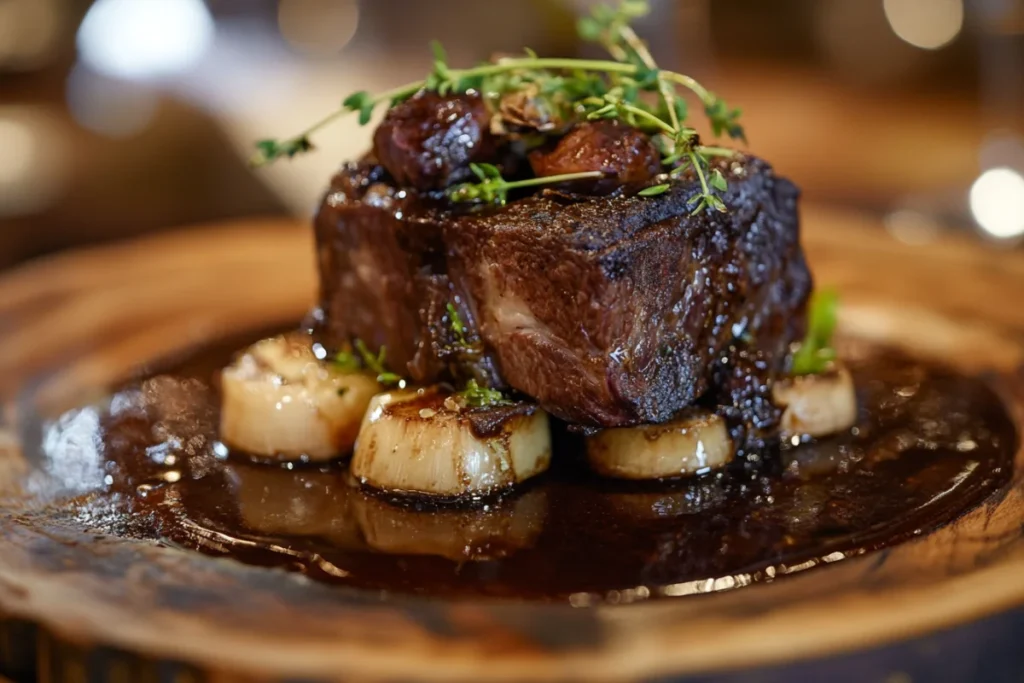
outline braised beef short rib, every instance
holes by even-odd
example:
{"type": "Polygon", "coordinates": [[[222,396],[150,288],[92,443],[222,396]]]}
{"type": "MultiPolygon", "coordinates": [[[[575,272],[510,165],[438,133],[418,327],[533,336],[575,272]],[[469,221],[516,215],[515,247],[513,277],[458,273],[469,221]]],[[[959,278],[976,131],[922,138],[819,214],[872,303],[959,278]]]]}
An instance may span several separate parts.
{"type": "Polygon", "coordinates": [[[714,404],[751,430],[769,429],[777,418],[767,396],[769,381],[784,369],[791,344],[803,336],[811,279],[799,244],[798,189],[759,159],[743,156],[718,162],[730,185],[723,197],[729,212],[691,212],[698,181],[684,178],[661,196],[581,196],[549,190],[511,199],[504,207],[454,209],[435,195],[393,185],[387,173],[370,161],[345,167],[335,178],[316,219],[324,340],[336,348],[359,338],[370,347],[386,346],[389,365],[416,382],[461,381],[471,378],[531,395],[551,414],[578,425],[605,427],[664,421],[698,400],[714,404]],[[453,303],[466,330],[456,335],[446,309],[453,303]]]}

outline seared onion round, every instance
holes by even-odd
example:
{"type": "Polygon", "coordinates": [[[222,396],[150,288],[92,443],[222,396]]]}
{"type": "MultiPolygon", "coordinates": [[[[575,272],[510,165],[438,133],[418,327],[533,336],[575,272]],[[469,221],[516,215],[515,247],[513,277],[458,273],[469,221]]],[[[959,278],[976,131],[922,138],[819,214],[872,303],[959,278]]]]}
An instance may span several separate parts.
{"type": "Polygon", "coordinates": [[[857,401],[852,377],[845,367],[838,365],[823,373],[790,378],[776,383],[773,388],[773,400],[783,411],[780,426],[782,440],[805,437],[821,437],[847,430],[855,424],[857,416],[857,401]]]}
{"type": "Polygon", "coordinates": [[[587,438],[587,454],[590,465],[598,474],[614,478],[636,480],[657,479],[698,474],[723,466],[733,458],[734,450],[724,420],[716,414],[702,412],[691,412],[668,423],[604,430],[587,438]]]}
{"type": "Polygon", "coordinates": [[[462,408],[453,397],[429,390],[417,392],[391,392],[378,395],[372,400],[359,434],[351,466],[351,473],[365,485],[391,492],[446,497],[483,495],[514,485],[546,470],[550,462],[551,446],[547,413],[533,406],[523,406],[517,411],[506,406],[487,408],[462,408]],[[492,421],[487,411],[501,411],[492,421]],[[489,422],[491,427],[482,432],[479,426],[489,422]]]}
{"type": "Polygon", "coordinates": [[[343,374],[317,358],[312,352],[310,336],[297,334],[262,340],[251,347],[222,372],[222,394],[221,437],[228,446],[258,455],[286,460],[308,459],[314,461],[325,461],[351,451],[370,398],[380,390],[374,377],[363,374],[343,374]]]}

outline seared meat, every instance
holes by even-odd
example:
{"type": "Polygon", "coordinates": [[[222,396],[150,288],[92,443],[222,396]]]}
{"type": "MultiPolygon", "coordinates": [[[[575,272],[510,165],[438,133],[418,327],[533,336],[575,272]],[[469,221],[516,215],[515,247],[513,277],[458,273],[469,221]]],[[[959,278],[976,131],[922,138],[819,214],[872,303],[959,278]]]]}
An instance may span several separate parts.
{"type": "Polygon", "coordinates": [[[615,426],[664,421],[699,399],[740,409],[725,411],[734,424],[759,428],[778,419],[761,402],[773,375],[783,370],[790,344],[803,336],[805,306],[812,285],[798,240],[797,189],[760,159],[738,158],[721,164],[730,186],[723,198],[730,212],[689,215],[697,180],[684,178],[663,195],[651,198],[631,196],[589,197],[543,192],[515,200],[504,207],[458,213],[411,190],[399,191],[368,167],[349,167],[337,177],[317,219],[326,341],[338,346],[358,336],[372,346],[387,345],[391,366],[422,382],[450,379],[453,375],[489,377],[492,384],[510,386],[534,398],[550,413],[580,425],[615,426]],[[449,301],[458,305],[470,342],[480,341],[480,350],[468,354],[454,342],[443,310],[449,301]],[[743,382],[730,365],[740,355],[751,358],[752,379],[743,382]],[[761,407],[744,414],[747,404],[761,407]]]}
{"type": "MultiPolygon", "coordinates": [[[[776,177],[767,163],[752,159],[722,169],[730,176],[730,188],[723,198],[730,212],[690,215],[689,200],[697,190],[694,180],[679,183],[659,198],[615,197],[577,201],[544,194],[515,202],[498,211],[447,222],[445,232],[453,280],[466,283],[485,344],[494,352],[506,383],[533,397],[551,413],[575,423],[607,427],[666,420],[710,391],[715,394],[716,367],[730,363],[731,345],[764,353],[763,377],[782,370],[790,343],[803,336],[803,313],[812,284],[798,241],[797,190],[790,182],[776,177]]],[[[723,382],[728,397],[733,391],[723,382]]]]}
{"type": "MultiPolygon", "coordinates": [[[[413,190],[400,190],[387,180],[383,169],[369,161],[346,166],[336,175],[315,220],[325,341],[334,349],[360,338],[370,348],[386,347],[387,364],[416,382],[428,383],[440,379],[476,379],[486,386],[502,386],[488,355],[477,352],[479,345],[457,346],[446,311],[448,302],[456,305],[469,330],[475,328],[471,310],[463,304],[467,297],[449,279],[442,225],[448,214],[413,190]]],[[[466,341],[479,341],[471,332],[466,341]]]]}
{"type": "Polygon", "coordinates": [[[490,132],[490,115],[482,99],[474,95],[459,95],[443,97],[434,92],[422,92],[390,109],[374,137],[374,150],[377,158],[398,185],[423,190],[440,189],[469,177],[469,162],[488,160],[494,154],[495,141],[490,132]]]}
{"type": "Polygon", "coordinates": [[[535,150],[528,159],[536,176],[549,176],[590,171],[603,171],[607,177],[595,180],[576,181],[567,185],[567,189],[595,194],[608,194],[626,185],[638,185],[648,182],[662,170],[661,155],[649,137],[642,132],[617,120],[602,120],[579,124],[563,138],[549,151],[535,150]]]}

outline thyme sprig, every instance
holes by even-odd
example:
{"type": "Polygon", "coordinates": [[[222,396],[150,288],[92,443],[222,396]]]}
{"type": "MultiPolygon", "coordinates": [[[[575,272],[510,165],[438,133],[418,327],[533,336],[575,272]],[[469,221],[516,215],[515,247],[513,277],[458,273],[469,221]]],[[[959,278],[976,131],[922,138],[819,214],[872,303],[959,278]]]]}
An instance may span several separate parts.
{"type": "MultiPolygon", "coordinates": [[[[259,141],[252,163],[257,166],[313,150],[312,135],[347,113],[358,113],[360,125],[368,124],[382,102],[394,106],[424,89],[444,95],[473,91],[481,93],[492,109],[499,109],[502,99],[509,94],[528,95],[536,110],[546,112],[553,121],[580,115],[590,118],[616,118],[654,133],[659,138],[665,164],[671,167],[673,177],[678,177],[691,168],[700,182],[701,191],[691,199],[695,213],[706,208],[724,211],[726,207],[716,193],[724,190],[725,182],[721,174],[711,169],[709,158],[722,149],[701,146],[695,130],[685,124],[689,108],[678,89],[688,90],[700,100],[715,137],[724,135],[745,141],[744,131],[738,122],[740,113],[688,75],[660,69],[645,42],[637,35],[630,22],[649,13],[648,0],[622,0],[616,8],[600,5],[578,25],[581,37],[605,46],[613,60],[542,58],[529,49],[523,57],[506,58],[464,69],[451,68],[443,46],[433,43],[433,68],[426,78],[377,95],[358,91],[345,98],[341,108],[290,139],[259,141]],[[657,93],[660,101],[654,106],[645,99],[645,93],[657,93]]],[[[480,182],[463,184],[448,191],[453,201],[506,202],[509,190],[598,175],[576,175],[508,182],[491,166],[482,164],[473,170],[480,182]]],[[[549,120],[541,130],[558,129],[549,120]]]]}
{"type": "Polygon", "coordinates": [[[599,171],[592,171],[533,178],[519,181],[509,181],[503,178],[499,169],[491,164],[471,164],[470,168],[479,181],[475,183],[464,183],[453,186],[447,190],[447,197],[454,203],[479,203],[503,205],[507,202],[509,192],[516,189],[540,186],[576,180],[601,178],[604,174],[599,171]]]}
{"type": "Polygon", "coordinates": [[[333,359],[334,366],[339,370],[346,373],[360,372],[365,368],[376,375],[376,381],[385,386],[403,385],[404,379],[399,375],[386,369],[386,346],[381,346],[377,354],[372,353],[361,339],[356,339],[354,343],[354,350],[343,350],[338,352],[333,359]]]}

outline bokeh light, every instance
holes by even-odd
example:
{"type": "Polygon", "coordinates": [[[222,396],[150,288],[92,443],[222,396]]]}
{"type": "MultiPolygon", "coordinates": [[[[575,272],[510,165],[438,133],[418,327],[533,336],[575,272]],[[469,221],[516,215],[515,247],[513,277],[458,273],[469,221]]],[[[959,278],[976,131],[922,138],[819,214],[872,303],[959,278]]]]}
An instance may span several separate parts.
{"type": "Polygon", "coordinates": [[[76,123],[88,130],[110,138],[130,138],[144,131],[154,119],[158,105],[158,95],[147,87],[100,74],[80,62],[70,72],[66,86],[66,98],[69,111],[76,123]]]}
{"type": "Polygon", "coordinates": [[[356,0],[280,0],[278,11],[278,22],[281,35],[292,48],[301,54],[318,57],[329,57],[340,53],[354,36],[358,27],[360,14],[356,0]]]}
{"type": "Polygon", "coordinates": [[[964,12],[963,0],[883,0],[885,15],[893,31],[904,41],[918,48],[933,50],[943,47],[955,39],[963,28],[964,12]]]}
{"type": "Polygon", "coordinates": [[[40,107],[22,106],[0,107],[0,207],[0,217],[23,215],[43,210],[52,204],[63,185],[66,174],[64,135],[52,115],[40,107]]]}
{"type": "Polygon", "coordinates": [[[970,209],[979,227],[990,236],[1000,239],[1011,239],[1024,235],[1024,177],[1016,170],[1006,167],[987,169],[975,181],[970,191],[970,209]]]}
{"type": "Polygon", "coordinates": [[[125,79],[152,79],[171,76],[189,70],[202,58],[212,43],[214,35],[214,20],[202,0],[98,0],[87,13],[78,31],[77,42],[81,59],[98,73],[125,79]]]}

